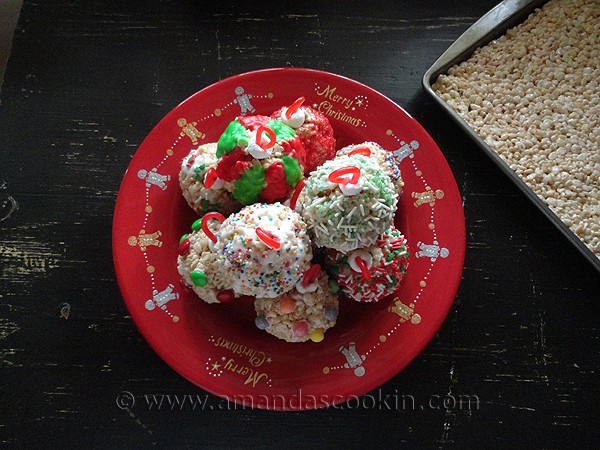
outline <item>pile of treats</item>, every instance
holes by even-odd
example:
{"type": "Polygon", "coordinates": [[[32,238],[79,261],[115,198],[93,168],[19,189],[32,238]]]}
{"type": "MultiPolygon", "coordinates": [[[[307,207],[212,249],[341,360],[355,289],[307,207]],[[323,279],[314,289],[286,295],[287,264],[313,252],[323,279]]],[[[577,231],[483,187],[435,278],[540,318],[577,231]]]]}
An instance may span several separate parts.
{"type": "Polygon", "coordinates": [[[432,88],[467,121],[569,228],[600,258],[600,5],[597,0],[551,0],[520,24],[495,41],[478,50],[466,61],[449,69],[448,74],[439,77],[432,88]]]}
{"type": "Polygon", "coordinates": [[[339,296],[359,302],[375,302],[393,293],[406,273],[409,255],[404,236],[392,225],[403,183],[393,155],[374,142],[348,146],[337,151],[332,127],[325,115],[304,104],[302,97],[289,106],[276,111],[270,116],[238,117],[228,125],[216,143],[204,144],[190,152],[182,161],[179,180],[185,200],[201,217],[192,224],[190,233],[182,236],[179,245],[178,270],[184,283],[206,302],[254,301],[256,327],[288,342],[321,341],[326,331],[335,325],[339,311],[339,296]]]}

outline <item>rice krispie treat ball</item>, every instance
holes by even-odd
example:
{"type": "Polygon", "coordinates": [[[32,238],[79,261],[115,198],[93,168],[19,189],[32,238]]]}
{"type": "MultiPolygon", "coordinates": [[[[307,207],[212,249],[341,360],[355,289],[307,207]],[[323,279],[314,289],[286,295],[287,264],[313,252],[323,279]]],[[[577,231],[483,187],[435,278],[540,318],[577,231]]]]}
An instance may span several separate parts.
{"type": "Polygon", "coordinates": [[[244,205],[260,202],[272,203],[285,199],[303,177],[305,162],[305,151],[299,139],[292,128],[277,120],[264,116],[240,116],[229,124],[217,143],[216,155],[219,159],[216,168],[218,178],[223,180],[235,199],[244,205]]]}
{"type": "Polygon", "coordinates": [[[271,117],[280,121],[294,129],[296,134],[299,138],[306,152],[306,162],[304,174],[308,174],[326,161],[334,158],[336,143],[332,126],[326,116],[320,112],[308,106],[301,106],[304,101],[304,97],[301,97],[289,107],[284,107],[274,112],[271,117]]]}
{"type": "Polygon", "coordinates": [[[332,264],[332,272],[337,274],[337,281],[346,296],[360,302],[375,302],[392,294],[400,283],[406,273],[409,255],[405,238],[397,229],[392,226],[381,235],[374,245],[352,251],[346,255],[330,251],[329,260],[332,264]]]}
{"type": "Polygon", "coordinates": [[[227,216],[233,212],[241,209],[242,205],[232,197],[223,180],[219,179],[216,172],[217,159],[216,155],[217,143],[206,143],[193,150],[182,160],[179,180],[183,195],[190,207],[199,215],[212,211],[218,211],[227,216]]]}
{"type": "Polygon", "coordinates": [[[255,307],[257,315],[255,322],[257,327],[278,338],[290,342],[303,342],[310,339],[314,342],[319,342],[323,340],[325,331],[334,326],[338,315],[338,295],[330,289],[328,276],[317,264],[312,266],[303,278],[289,293],[273,298],[259,298],[255,300],[255,307]]]}
{"type": "Polygon", "coordinates": [[[215,247],[219,262],[224,265],[222,269],[232,275],[231,289],[238,294],[258,297],[273,298],[291,290],[300,280],[305,271],[309,269],[312,256],[312,248],[305,224],[298,213],[279,203],[273,204],[253,204],[230,216],[223,222],[218,232],[215,247]]]}
{"type": "Polygon", "coordinates": [[[394,185],[397,194],[400,196],[404,185],[398,165],[394,154],[385,150],[385,149],[375,142],[368,141],[360,144],[349,145],[337,151],[336,156],[349,155],[349,156],[362,155],[374,158],[383,169],[386,170],[394,185]]]}
{"type": "Polygon", "coordinates": [[[215,238],[207,224],[211,218],[225,219],[218,213],[212,212],[205,215],[203,219],[198,219],[192,226],[192,232],[181,237],[179,247],[178,270],[185,285],[189,287],[203,300],[208,303],[228,302],[239,296],[230,289],[233,282],[233,278],[224,267],[223,261],[218,259],[217,254],[213,251],[214,243],[210,240],[215,238]]]}
{"type": "Polygon", "coordinates": [[[326,162],[310,175],[302,192],[302,215],[317,246],[332,248],[344,253],[374,244],[376,240],[392,223],[397,205],[397,196],[390,178],[380,167],[375,159],[362,155],[344,156],[326,162]]]}

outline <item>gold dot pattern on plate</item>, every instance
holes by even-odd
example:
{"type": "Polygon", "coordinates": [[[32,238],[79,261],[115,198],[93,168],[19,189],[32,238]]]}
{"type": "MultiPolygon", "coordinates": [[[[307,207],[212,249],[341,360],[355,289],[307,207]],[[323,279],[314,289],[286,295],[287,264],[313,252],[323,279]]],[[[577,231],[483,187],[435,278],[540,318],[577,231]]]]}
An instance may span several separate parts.
{"type": "MultiPolygon", "coordinates": [[[[146,270],[150,277],[151,292],[151,299],[146,301],[146,308],[150,311],[157,309],[164,311],[171,319],[173,323],[178,323],[181,318],[169,311],[170,302],[179,298],[173,283],[161,289],[157,289],[156,278],[157,268],[149,262],[148,251],[149,246],[160,248],[163,244],[160,238],[163,232],[157,231],[152,233],[146,232],[149,216],[154,211],[151,202],[155,193],[165,192],[172,185],[177,185],[177,175],[172,179],[170,175],[162,173],[161,168],[169,159],[180,153],[187,153],[205,139],[206,135],[201,131],[202,123],[212,118],[221,116],[226,109],[237,105],[242,107],[234,96],[231,101],[219,108],[215,108],[212,113],[198,119],[185,117],[179,117],[175,122],[179,129],[171,145],[164,150],[164,157],[153,168],[139,168],[138,175],[145,187],[145,194],[144,217],[141,230],[137,236],[130,236],[127,242],[132,247],[139,247],[142,252],[146,266],[146,270]]],[[[252,100],[271,98],[275,95],[270,92],[262,95],[251,95],[252,100]]]]}
{"type": "MultiPolygon", "coordinates": [[[[398,166],[404,160],[408,160],[416,176],[422,184],[422,191],[415,191],[412,195],[417,201],[415,206],[430,207],[430,219],[427,227],[431,234],[431,242],[437,243],[438,239],[435,222],[435,209],[436,201],[444,198],[444,192],[440,190],[433,190],[426,181],[422,171],[418,169],[413,152],[421,146],[417,141],[402,140],[395,135],[392,129],[387,129],[386,135],[391,136],[399,143],[400,148],[393,152],[397,157],[398,166]]],[[[426,272],[419,284],[419,289],[413,299],[405,303],[396,297],[393,305],[387,309],[398,316],[398,320],[392,328],[385,334],[380,335],[379,340],[361,356],[366,359],[372,351],[385,343],[403,323],[408,322],[414,325],[420,324],[422,320],[421,315],[415,312],[417,302],[427,287],[427,280],[431,274],[436,259],[433,245],[425,245],[422,251],[426,257],[419,259],[418,264],[426,264],[426,272]],[[430,254],[434,256],[429,258],[430,254]]],[[[360,371],[356,371],[356,367],[351,364],[329,367],[329,370],[354,367],[356,376],[363,376],[366,371],[360,362],[360,371]]],[[[418,245],[423,243],[409,243],[411,253],[421,249],[418,245]]]]}

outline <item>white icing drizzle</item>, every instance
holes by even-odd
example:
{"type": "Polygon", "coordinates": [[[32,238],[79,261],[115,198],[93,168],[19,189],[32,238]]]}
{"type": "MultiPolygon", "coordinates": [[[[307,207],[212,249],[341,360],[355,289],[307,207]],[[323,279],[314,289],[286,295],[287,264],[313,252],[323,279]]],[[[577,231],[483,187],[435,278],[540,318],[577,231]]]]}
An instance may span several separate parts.
{"type": "Polygon", "coordinates": [[[300,293],[302,294],[314,292],[318,289],[318,279],[315,279],[313,282],[306,286],[302,285],[302,281],[301,281],[296,284],[296,290],[300,293]]]}
{"type": "MultiPolygon", "coordinates": [[[[256,132],[252,132],[250,135],[248,144],[246,148],[246,152],[256,159],[264,159],[269,157],[272,153],[273,147],[266,150],[264,149],[256,143],[256,132]]],[[[261,138],[261,144],[267,144],[271,141],[266,133],[262,133],[261,138]]]]}
{"type": "Polygon", "coordinates": [[[359,182],[355,184],[340,184],[338,185],[343,195],[347,196],[351,196],[359,194],[362,190],[362,185],[360,179],[359,182]]]}

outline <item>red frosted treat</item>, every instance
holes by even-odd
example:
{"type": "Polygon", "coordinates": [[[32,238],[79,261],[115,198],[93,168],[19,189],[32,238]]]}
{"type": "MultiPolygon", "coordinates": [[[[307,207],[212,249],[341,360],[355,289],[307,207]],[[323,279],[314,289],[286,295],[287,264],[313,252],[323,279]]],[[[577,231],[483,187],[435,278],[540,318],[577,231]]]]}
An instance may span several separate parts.
{"type": "Polygon", "coordinates": [[[306,152],[306,157],[305,174],[308,174],[326,161],[334,158],[336,151],[335,149],[336,143],[331,125],[327,117],[320,112],[308,106],[301,106],[289,117],[286,115],[288,108],[284,107],[274,112],[271,117],[281,121],[294,129],[302,144],[306,152]]]}

